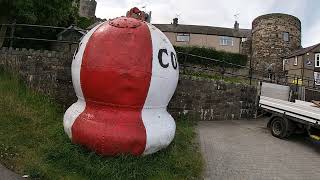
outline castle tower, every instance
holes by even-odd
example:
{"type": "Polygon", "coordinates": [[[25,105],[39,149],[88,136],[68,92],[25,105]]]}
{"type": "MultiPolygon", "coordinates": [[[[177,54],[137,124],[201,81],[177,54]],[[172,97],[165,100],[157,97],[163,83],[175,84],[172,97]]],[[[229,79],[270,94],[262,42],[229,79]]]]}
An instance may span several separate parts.
{"type": "Polygon", "coordinates": [[[301,46],[301,24],[300,20],[296,17],[285,14],[275,13],[273,14],[268,14],[260,16],[255,19],[252,24],[252,64],[255,69],[264,72],[270,71],[275,72],[282,72],[282,58],[292,52],[300,48],[301,46]]]}
{"type": "Polygon", "coordinates": [[[97,2],[94,0],[80,0],[79,11],[79,15],[82,17],[91,18],[95,17],[95,14],[97,2]]]}

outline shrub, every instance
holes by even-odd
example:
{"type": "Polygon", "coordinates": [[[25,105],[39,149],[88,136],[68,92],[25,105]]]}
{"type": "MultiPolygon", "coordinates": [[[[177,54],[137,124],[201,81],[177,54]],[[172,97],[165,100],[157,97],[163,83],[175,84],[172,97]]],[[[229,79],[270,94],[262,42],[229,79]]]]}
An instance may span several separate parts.
{"type": "Polygon", "coordinates": [[[229,67],[240,68],[240,66],[246,66],[248,59],[246,55],[244,55],[236,53],[231,53],[223,51],[218,51],[214,49],[210,48],[191,46],[176,46],[174,47],[177,52],[179,63],[185,63],[200,64],[208,66],[218,66],[229,67]],[[202,57],[206,57],[207,58],[218,60],[219,61],[217,61],[201,58],[202,57]],[[201,56],[201,57],[196,57],[197,56],[201,56]],[[195,56],[192,55],[197,55],[195,56]]]}

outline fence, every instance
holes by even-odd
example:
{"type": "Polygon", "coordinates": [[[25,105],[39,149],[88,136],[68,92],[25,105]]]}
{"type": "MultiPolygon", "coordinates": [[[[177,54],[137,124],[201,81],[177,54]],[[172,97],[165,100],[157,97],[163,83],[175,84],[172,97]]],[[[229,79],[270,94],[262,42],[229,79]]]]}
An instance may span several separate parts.
{"type": "Polygon", "coordinates": [[[298,93],[295,98],[304,100],[306,95],[304,93],[304,89],[308,89],[308,92],[313,93],[312,97],[317,97],[319,96],[314,94],[320,94],[320,86],[318,86],[316,80],[313,78],[301,76],[298,76],[294,74],[287,74],[284,72],[260,71],[253,68],[250,61],[250,66],[244,66],[206,57],[202,57],[197,55],[179,52],[177,52],[178,54],[181,70],[180,70],[182,74],[190,74],[200,76],[206,76],[214,78],[219,78],[239,82],[239,81],[247,83],[251,85],[257,82],[269,82],[283,85],[290,86],[293,93],[298,93]],[[203,63],[195,64],[194,62],[188,61],[188,57],[197,58],[201,61],[204,61],[208,63],[203,63]],[[202,66],[198,64],[210,64],[210,62],[214,62],[214,64],[220,64],[216,67],[202,66]]]}
{"type": "Polygon", "coordinates": [[[20,24],[12,23],[14,24],[0,24],[1,29],[5,29],[3,34],[0,34],[0,48],[3,43],[8,47],[21,48],[44,49],[50,50],[52,43],[55,43],[71,45],[79,43],[79,39],[75,41],[73,40],[62,40],[57,39],[57,35],[62,31],[72,30],[79,31],[85,31],[81,29],[74,26],[66,27],[48,26],[42,25],[20,24]]]}
{"type": "MultiPolygon", "coordinates": [[[[260,71],[255,69],[251,67],[251,60],[250,62],[250,66],[244,66],[220,60],[215,59],[182,52],[177,52],[182,74],[189,74],[199,76],[206,76],[214,78],[224,78],[233,81],[243,81],[251,85],[252,84],[259,81],[263,81],[285,85],[296,87],[304,87],[310,90],[314,90],[319,91],[320,89],[316,84],[315,79],[307,77],[303,77],[292,74],[284,74],[284,72],[260,71]],[[196,64],[192,61],[188,61],[192,58],[192,59],[196,58],[203,63],[196,64]]],[[[3,39],[7,39],[8,41],[9,47],[13,47],[18,40],[35,42],[59,43],[78,46],[80,38],[72,41],[68,40],[58,40],[56,37],[58,31],[75,30],[85,31],[74,26],[65,27],[47,26],[41,25],[19,24],[14,24],[0,24],[2,26],[9,27],[10,31],[8,31],[9,36],[0,36],[0,40],[3,39]],[[38,31],[44,29],[55,30],[55,35],[50,37],[55,37],[55,39],[51,38],[52,39],[37,37],[25,37],[16,35],[16,28],[30,28],[34,31],[38,31]]]]}

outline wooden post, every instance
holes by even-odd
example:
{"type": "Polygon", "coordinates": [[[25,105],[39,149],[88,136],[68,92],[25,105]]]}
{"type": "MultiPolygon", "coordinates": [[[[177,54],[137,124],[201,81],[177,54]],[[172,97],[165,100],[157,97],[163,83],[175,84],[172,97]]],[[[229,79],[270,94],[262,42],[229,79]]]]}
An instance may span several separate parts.
{"type": "Polygon", "coordinates": [[[11,27],[10,41],[10,46],[8,47],[12,47],[13,45],[14,39],[14,35],[16,23],[15,20],[11,27]]]}

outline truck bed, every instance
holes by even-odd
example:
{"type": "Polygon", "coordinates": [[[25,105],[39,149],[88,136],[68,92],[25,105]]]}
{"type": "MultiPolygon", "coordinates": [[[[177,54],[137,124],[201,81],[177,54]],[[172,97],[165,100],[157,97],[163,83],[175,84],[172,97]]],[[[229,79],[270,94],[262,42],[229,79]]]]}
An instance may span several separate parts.
{"type": "Polygon", "coordinates": [[[320,124],[320,108],[314,107],[313,108],[311,103],[303,102],[299,102],[295,103],[273,98],[262,96],[260,96],[259,106],[264,109],[282,114],[284,114],[287,116],[301,120],[318,125],[320,124]]]}

